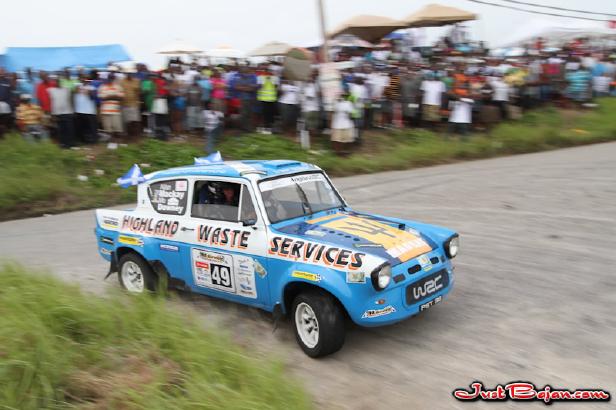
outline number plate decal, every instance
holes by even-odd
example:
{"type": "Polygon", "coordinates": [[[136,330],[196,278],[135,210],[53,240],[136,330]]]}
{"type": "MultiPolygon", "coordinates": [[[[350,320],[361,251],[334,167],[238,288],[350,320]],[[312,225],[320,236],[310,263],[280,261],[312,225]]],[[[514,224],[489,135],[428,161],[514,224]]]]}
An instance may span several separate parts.
{"type": "Polygon", "coordinates": [[[236,289],[233,271],[233,260],[232,255],[192,248],[192,266],[195,285],[219,290],[231,293],[236,293],[236,289]]]}
{"type": "Polygon", "coordinates": [[[253,299],[257,299],[257,291],[255,279],[255,275],[254,260],[250,257],[242,255],[235,255],[217,252],[196,248],[192,248],[192,268],[195,286],[213,289],[253,299]]]}

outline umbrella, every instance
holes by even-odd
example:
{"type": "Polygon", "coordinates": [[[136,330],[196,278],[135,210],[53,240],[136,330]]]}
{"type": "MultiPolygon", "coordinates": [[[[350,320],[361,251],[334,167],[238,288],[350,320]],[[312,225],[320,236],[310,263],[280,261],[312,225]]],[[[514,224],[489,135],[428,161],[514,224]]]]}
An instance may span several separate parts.
{"type": "Polygon", "coordinates": [[[167,45],[158,50],[156,54],[175,55],[186,55],[197,54],[203,51],[196,46],[179,41],[176,42],[167,45]]]}
{"type": "Polygon", "coordinates": [[[374,48],[373,44],[372,44],[367,41],[363,40],[356,36],[349,34],[344,34],[336,37],[328,43],[329,46],[334,47],[344,47],[367,48],[374,48]]]}
{"type": "Polygon", "coordinates": [[[351,34],[371,43],[376,42],[386,35],[393,31],[406,26],[404,22],[398,21],[387,17],[370,15],[358,15],[342,23],[335,29],[329,33],[328,37],[333,38],[343,34],[351,34]]]}
{"type": "Polygon", "coordinates": [[[447,25],[465,21],[473,20],[477,19],[477,15],[457,8],[435,4],[430,4],[402,20],[406,23],[406,27],[435,27],[447,25]]]}
{"type": "Polygon", "coordinates": [[[289,50],[294,47],[286,43],[280,42],[270,42],[265,44],[249,53],[250,56],[261,56],[265,57],[272,56],[277,56],[286,54],[289,50]]]}
{"type": "Polygon", "coordinates": [[[208,50],[205,54],[209,57],[220,58],[234,58],[236,59],[245,57],[245,53],[241,50],[235,49],[228,45],[221,45],[213,49],[208,50]]]}

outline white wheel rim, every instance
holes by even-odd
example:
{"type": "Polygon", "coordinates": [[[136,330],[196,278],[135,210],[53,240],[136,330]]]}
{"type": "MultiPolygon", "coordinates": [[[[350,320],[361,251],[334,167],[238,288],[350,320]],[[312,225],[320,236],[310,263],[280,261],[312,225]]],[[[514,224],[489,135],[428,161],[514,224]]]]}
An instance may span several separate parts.
{"type": "Polygon", "coordinates": [[[121,272],[122,282],[124,286],[128,291],[136,293],[142,293],[144,289],[144,278],[142,272],[140,268],[136,263],[131,261],[127,261],[122,265],[121,272]]]}
{"type": "Polygon", "coordinates": [[[309,348],[313,348],[318,344],[319,338],[319,332],[318,321],[314,312],[308,304],[302,302],[297,307],[295,313],[295,322],[298,333],[302,342],[309,348]]]}

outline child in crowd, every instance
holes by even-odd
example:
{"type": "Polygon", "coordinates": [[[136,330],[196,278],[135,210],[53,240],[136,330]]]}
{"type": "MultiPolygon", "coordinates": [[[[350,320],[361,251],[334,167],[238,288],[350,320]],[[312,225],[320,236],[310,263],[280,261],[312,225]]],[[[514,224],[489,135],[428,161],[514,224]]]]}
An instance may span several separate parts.
{"type": "Polygon", "coordinates": [[[215,146],[224,126],[224,113],[215,109],[209,102],[203,112],[204,124],[204,128],[206,139],[206,152],[209,154],[214,152],[215,146]]]}
{"type": "Polygon", "coordinates": [[[31,96],[28,94],[23,94],[19,97],[21,101],[16,110],[16,119],[18,127],[22,132],[25,139],[33,142],[35,139],[44,140],[48,139],[47,129],[43,126],[44,114],[40,106],[31,102],[31,96]]]}

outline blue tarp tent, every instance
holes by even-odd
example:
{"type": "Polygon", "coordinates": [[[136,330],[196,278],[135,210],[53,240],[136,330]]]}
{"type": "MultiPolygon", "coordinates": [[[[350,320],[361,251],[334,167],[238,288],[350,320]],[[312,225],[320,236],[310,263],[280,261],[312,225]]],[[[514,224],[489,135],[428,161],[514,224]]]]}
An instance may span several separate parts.
{"type": "Polygon", "coordinates": [[[113,44],[112,45],[85,46],[77,47],[7,47],[2,63],[7,70],[12,71],[21,71],[28,67],[48,71],[59,70],[65,67],[83,66],[86,67],[106,67],[109,62],[127,61],[132,60],[122,45],[113,44]]]}

